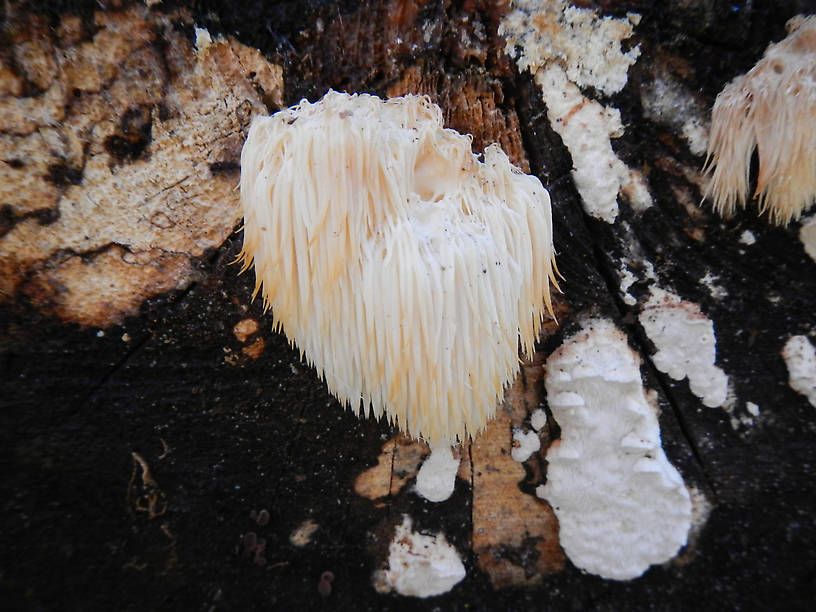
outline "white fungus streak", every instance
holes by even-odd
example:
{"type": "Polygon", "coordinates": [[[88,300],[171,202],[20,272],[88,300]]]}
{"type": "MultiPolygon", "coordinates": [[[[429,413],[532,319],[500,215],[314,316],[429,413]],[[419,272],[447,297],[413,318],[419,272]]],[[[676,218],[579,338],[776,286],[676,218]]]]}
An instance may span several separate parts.
{"type": "Polygon", "coordinates": [[[783,347],[782,355],[788,370],[790,387],[807,398],[811,405],[816,407],[816,349],[807,336],[799,335],[790,338],[783,347]]]}
{"type": "Polygon", "coordinates": [[[531,425],[536,432],[540,431],[546,426],[547,422],[547,416],[545,411],[539,408],[534,411],[531,416],[531,425]]]}
{"type": "MultiPolygon", "coordinates": [[[[637,298],[633,295],[629,291],[636,282],[641,282],[646,285],[650,285],[657,282],[657,276],[654,270],[652,263],[645,259],[640,261],[638,267],[638,276],[631,271],[632,264],[627,257],[623,257],[618,264],[617,273],[620,284],[620,295],[626,305],[633,306],[637,304],[637,298]]],[[[624,221],[624,229],[628,229],[624,221]]]]}
{"type": "Polygon", "coordinates": [[[397,526],[395,534],[389,548],[388,569],[375,572],[374,580],[375,588],[381,592],[395,591],[401,595],[424,598],[438,595],[448,592],[465,577],[466,573],[462,560],[454,547],[449,544],[443,534],[427,535],[413,531],[411,518],[405,515],[402,524],[397,526]]]}
{"type": "Polygon", "coordinates": [[[637,354],[629,348],[626,338],[609,320],[590,320],[582,332],[568,339],[547,361],[545,383],[550,410],[561,429],[561,437],[550,446],[547,454],[548,468],[546,484],[538,487],[537,494],[551,504],[559,521],[560,543],[573,564],[586,571],[609,579],[626,580],[638,577],[652,565],[668,561],[686,544],[692,517],[692,506],[689,493],[676,469],[669,463],[662,449],[656,410],[647,399],[642,385],[637,354]]]}
{"type": "Polygon", "coordinates": [[[440,502],[447,500],[454,492],[456,476],[459,466],[459,460],[454,457],[450,445],[444,444],[432,448],[431,453],[425,460],[419,470],[416,481],[416,492],[421,496],[429,501],[440,502]]]}
{"type": "Polygon", "coordinates": [[[741,234],[739,239],[740,243],[750,246],[756,243],[756,237],[752,231],[745,229],[741,234]]]}
{"type": "Polygon", "coordinates": [[[694,155],[701,156],[705,154],[708,143],[708,125],[703,117],[707,109],[694,93],[674,77],[664,68],[658,66],[653,81],[641,86],[641,101],[646,118],[669,126],[681,135],[687,142],[689,149],[694,155]]]}
{"type": "Polygon", "coordinates": [[[679,296],[664,290],[653,287],[649,298],[639,317],[643,329],[658,350],[651,358],[658,369],[677,381],[688,377],[691,391],[708,407],[719,407],[725,404],[728,393],[728,378],[720,368],[714,365],[716,356],[716,340],[712,321],[704,316],[697,304],[681,300],[679,296]]]}
{"type": "Polygon", "coordinates": [[[737,415],[733,407],[730,410],[726,408],[731,415],[730,418],[730,423],[733,429],[737,432],[742,427],[751,427],[755,425],[760,413],[759,406],[752,402],[749,401],[745,403],[745,414],[737,415]]]}
{"type": "Polygon", "coordinates": [[[533,453],[537,452],[540,448],[540,440],[538,434],[534,431],[524,431],[520,429],[515,429],[513,433],[513,440],[514,444],[511,453],[512,458],[518,462],[523,462],[528,460],[533,453]]]}
{"type": "Polygon", "coordinates": [[[410,96],[383,101],[371,95],[348,95],[330,91],[317,103],[302,102],[295,107],[253,121],[242,155],[241,194],[245,222],[243,258],[244,270],[255,263],[256,293],[262,290],[265,306],[272,308],[276,324],[324,378],[330,391],[353,411],[387,417],[410,435],[425,437],[432,444],[450,443],[481,431],[519,368],[518,347],[530,355],[549,301],[549,281],[555,282],[549,195],[538,179],[518,171],[497,144],[486,147],[483,163],[471,151],[471,138],[443,128],[442,111],[426,97],[410,96]]]}
{"type": "Polygon", "coordinates": [[[628,68],[635,63],[640,54],[639,44],[624,53],[620,43],[633,35],[633,26],[640,22],[640,15],[630,12],[624,20],[600,16],[593,10],[568,6],[567,0],[514,0],[512,11],[506,16],[499,28],[499,34],[504,35],[507,41],[505,50],[508,55],[516,55],[516,47],[520,48],[518,63],[520,70],[528,69],[534,74],[541,66],[558,65],[563,69],[568,79],[580,87],[593,87],[608,95],[619,92],[626,85],[628,68]]]}
{"type": "Polygon", "coordinates": [[[719,282],[719,277],[711,272],[708,272],[698,281],[708,289],[711,296],[716,299],[723,299],[728,297],[728,292],[719,282]]]}
{"type": "Polygon", "coordinates": [[[560,135],[571,154],[573,163],[572,175],[587,213],[609,223],[615,222],[618,212],[617,194],[628,180],[628,169],[612,150],[610,139],[621,136],[624,132],[618,109],[603,106],[582,96],[578,88],[567,81],[564,71],[558,67],[551,67],[537,72],[535,80],[542,90],[550,122],[554,130],[560,135]]]}
{"type": "Polygon", "coordinates": [[[600,18],[595,11],[567,6],[566,0],[522,0],[514,3],[514,8],[501,23],[498,32],[506,38],[505,52],[516,58],[520,70],[529,69],[542,92],[551,126],[561,137],[570,152],[573,162],[573,177],[587,213],[609,223],[613,223],[618,213],[617,194],[623,192],[636,210],[641,211],[653,204],[642,174],[627,167],[612,150],[610,139],[620,137],[624,131],[618,109],[604,106],[583,96],[579,88],[591,86],[607,95],[617,93],[626,85],[628,68],[637,60],[640,50],[638,45],[623,53],[620,43],[632,35],[634,26],[641,20],[639,15],[631,13],[624,19],[600,18]]]}
{"type": "Polygon", "coordinates": [[[618,274],[620,282],[620,293],[624,302],[629,306],[633,306],[637,303],[637,299],[629,293],[629,290],[638,279],[628,268],[625,262],[622,261],[618,269],[618,274]]]}

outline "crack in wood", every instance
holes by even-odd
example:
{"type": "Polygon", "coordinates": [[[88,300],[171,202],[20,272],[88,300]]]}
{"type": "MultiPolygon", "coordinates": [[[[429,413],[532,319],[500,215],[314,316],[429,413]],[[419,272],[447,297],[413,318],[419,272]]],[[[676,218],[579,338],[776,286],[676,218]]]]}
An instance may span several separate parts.
{"type": "Polygon", "coordinates": [[[666,377],[655,365],[645,337],[637,322],[627,323],[628,317],[635,313],[635,308],[627,306],[624,302],[620,293],[616,274],[611,261],[596,242],[593,247],[598,273],[605,283],[622,323],[626,329],[629,342],[634,344],[644,363],[659,386],[659,390],[671,408],[675,419],[686,443],[705,480],[706,486],[716,495],[716,487],[708,471],[706,463],[688,426],[687,420],[671,387],[666,381],[666,377]]]}

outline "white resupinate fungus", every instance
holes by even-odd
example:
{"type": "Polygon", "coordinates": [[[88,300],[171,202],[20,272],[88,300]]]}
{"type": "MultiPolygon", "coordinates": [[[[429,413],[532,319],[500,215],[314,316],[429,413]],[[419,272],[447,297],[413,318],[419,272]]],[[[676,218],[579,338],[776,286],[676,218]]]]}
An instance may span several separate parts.
{"type": "Polygon", "coordinates": [[[485,148],[483,163],[471,151],[471,138],[443,127],[441,110],[426,97],[408,96],[384,101],[368,94],[350,95],[330,91],[317,103],[306,102],[253,122],[242,153],[241,194],[244,216],[243,268],[255,267],[256,285],[276,322],[326,382],[331,393],[357,413],[385,414],[403,430],[434,443],[452,442],[478,432],[485,425],[519,367],[519,346],[529,356],[550,300],[549,281],[555,282],[549,195],[537,178],[521,173],[497,144],[485,148]]]}
{"type": "Polygon", "coordinates": [[[799,393],[807,397],[812,406],[816,407],[816,348],[805,335],[797,335],[788,339],[782,351],[782,355],[788,370],[790,387],[799,393]]]}
{"type": "Polygon", "coordinates": [[[691,496],[679,472],[668,460],[662,448],[657,408],[648,398],[640,373],[640,357],[629,346],[625,335],[609,319],[592,319],[585,323],[581,332],[567,339],[547,360],[545,384],[551,413],[561,429],[561,436],[547,451],[548,470],[546,484],[538,487],[536,493],[551,504],[559,522],[559,541],[573,564],[586,571],[608,579],[629,580],[642,575],[650,566],[670,560],[687,541],[692,519],[691,496]]]}
{"type": "Polygon", "coordinates": [[[747,73],[732,80],[718,96],[713,107],[708,152],[707,170],[712,176],[705,193],[720,213],[731,214],[737,206],[742,207],[746,204],[753,151],[757,150],[759,165],[756,189],[752,197],[758,199],[761,212],[768,211],[772,222],[783,225],[796,218],[816,201],[816,16],[805,17],[799,16],[788,21],[789,37],[768,47],[763,58],[747,73]]]}

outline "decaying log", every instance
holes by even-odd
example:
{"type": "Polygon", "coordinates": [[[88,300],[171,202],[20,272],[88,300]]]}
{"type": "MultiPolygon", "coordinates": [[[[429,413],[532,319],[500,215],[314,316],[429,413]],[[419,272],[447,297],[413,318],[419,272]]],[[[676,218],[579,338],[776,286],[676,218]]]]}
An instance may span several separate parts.
{"type": "MultiPolygon", "coordinates": [[[[702,202],[708,112],[722,86],[757,62],[769,42],[783,39],[788,18],[814,8],[805,2],[636,1],[570,3],[620,27],[626,85],[565,81],[564,91],[578,101],[561,113],[552,91],[541,91],[553,64],[569,75],[567,56],[523,63],[524,35],[507,47],[511,11],[536,3],[501,0],[429,0],[245,2],[238,10],[213,2],[6,2],[0,35],[0,456],[3,486],[2,591],[13,609],[216,609],[284,607],[353,609],[730,608],[805,608],[816,593],[815,406],[806,398],[808,346],[815,344],[816,260],[804,238],[812,234],[813,216],[775,228],[750,207],[723,219],[702,202]],[[428,446],[400,435],[388,423],[357,419],[338,404],[251,297],[254,280],[231,265],[240,251],[238,191],[241,149],[251,117],[322,96],[329,88],[387,96],[422,93],[441,106],[447,127],[473,135],[474,154],[497,141],[518,167],[539,177],[552,196],[562,293],[555,297],[557,322],[547,321],[532,362],[525,364],[484,434],[454,449],[453,491],[444,502],[427,501],[418,490],[418,473],[429,459],[428,446]],[[691,516],[686,546],[626,580],[605,579],[582,567],[560,535],[557,511],[541,496],[548,479],[548,454],[566,441],[547,392],[547,359],[601,319],[615,325],[639,365],[644,400],[659,422],[662,450],[688,492],[691,516]],[[428,601],[400,593],[394,534],[415,557],[419,541],[457,555],[465,577],[428,601]],[[621,186],[612,192],[615,214],[593,210],[580,174],[580,153],[566,123],[605,116],[607,153],[621,186]],[[675,357],[688,336],[702,347],[675,357]],[[517,461],[521,447],[536,438],[539,447],[517,461]],[[788,384],[794,366],[800,382],[788,384]]],[[[524,25],[547,43],[562,36],[564,2],[552,1],[553,13],[524,25]]]]}

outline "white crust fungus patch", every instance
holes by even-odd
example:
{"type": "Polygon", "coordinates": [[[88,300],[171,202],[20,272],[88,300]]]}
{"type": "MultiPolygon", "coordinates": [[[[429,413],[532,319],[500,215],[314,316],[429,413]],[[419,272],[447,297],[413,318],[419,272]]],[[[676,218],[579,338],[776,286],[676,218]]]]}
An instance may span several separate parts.
{"type": "Polygon", "coordinates": [[[705,154],[708,143],[708,126],[704,116],[706,109],[704,104],[696,95],[664,69],[659,69],[653,81],[641,88],[641,99],[645,116],[649,119],[669,126],[679,133],[687,142],[689,149],[694,155],[701,156],[705,154]]]}
{"type": "Polygon", "coordinates": [[[715,366],[716,342],[713,324],[701,311],[697,304],[683,300],[673,293],[653,287],[649,298],[639,317],[640,322],[649,338],[658,350],[651,358],[658,369],[676,380],[689,379],[690,389],[707,407],[720,407],[726,403],[728,392],[728,378],[720,367],[715,366]]]}
{"type": "Polygon", "coordinates": [[[708,289],[711,296],[716,299],[723,299],[728,297],[728,292],[719,282],[719,276],[709,271],[698,281],[708,289]]]}
{"type": "Polygon", "coordinates": [[[750,171],[753,149],[757,150],[759,165],[756,188],[751,198],[758,199],[760,212],[768,211],[770,221],[780,225],[788,224],[816,201],[816,106],[816,16],[805,17],[800,15],[787,22],[789,35],[780,42],[769,46],[763,57],[749,72],[734,79],[719,94],[713,106],[707,168],[712,177],[705,194],[721,214],[731,215],[736,208],[745,206],[749,190],[750,171]]]}
{"type": "Polygon", "coordinates": [[[739,240],[741,243],[749,246],[756,243],[756,237],[752,231],[745,229],[741,234],[739,240]]]}
{"type": "Polygon", "coordinates": [[[619,92],[626,85],[628,68],[636,62],[640,54],[639,44],[624,53],[621,48],[621,42],[633,35],[633,26],[639,24],[640,16],[630,12],[625,20],[608,17],[599,17],[595,10],[568,6],[567,0],[517,0],[513,2],[513,9],[505,18],[499,28],[499,34],[506,37],[506,53],[511,56],[516,54],[516,46],[522,50],[517,59],[520,70],[528,69],[534,74],[541,66],[556,65],[561,67],[570,81],[583,88],[591,86],[608,95],[619,92]]]}
{"type": "Polygon", "coordinates": [[[421,496],[429,501],[440,502],[447,500],[452,494],[454,490],[456,477],[460,462],[458,458],[454,458],[450,445],[444,444],[431,449],[431,453],[425,460],[419,470],[416,482],[416,492],[421,496]]]}
{"type": "Polygon", "coordinates": [[[629,290],[638,279],[628,268],[624,262],[621,263],[618,269],[618,274],[620,282],[620,292],[623,300],[627,305],[632,306],[637,305],[637,299],[629,293],[629,290]]]}
{"type": "Polygon", "coordinates": [[[523,462],[528,460],[532,454],[540,450],[541,443],[538,434],[534,431],[525,431],[521,429],[515,429],[513,433],[513,447],[511,451],[511,455],[514,460],[518,462],[523,462]]]}
{"type": "Polygon", "coordinates": [[[649,191],[646,179],[644,175],[641,171],[627,168],[627,176],[621,187],[621,192],[628,200],[633,209],[637,212],[642,212],[653,205],[653,200],[649,191]]]}
{"type": "Polygon", "coordinates": [[[681,125],[680,132],[681,136],[686,140],[690,151],[694,154],[700,156],[706,152],[708,144],[708,124],[697,118],[692,118],[687,120],[681,125]]]}
{"type": "Polygon", "coordinates": [[[454,547],[448,543],[443,534],[429,535],[413,531],[411,518],[405,515],[402,524],[397,526],[395,534],[389,548],[388,569],[375,572],[373,581],[376,589],[380,592],[395,591],[401,595],[423,598],[431,597],[448,592],[465,577],[466,573],[462,560],[454,547]]]}
{"type": "Polygon", "coordinates": [[[638,211],[651,206],[651,198],[642,175],[628,168],[612,150],[610,139],[621,136],[624,130],[618,109],[606,107],[582,95],[579,87],[591,86],[608,95],[620,91],[626,83],[628,67],[635,63],[640,53],[638,45],[626,52],[621,51],[621,42],[631,36],[640,16],[631,12],[626,19],[600,18],[594,10],[568,7],[565,0],[524,0],[514,3],[514,8],[500,24],[499,33],[507,39],[505,51],[516,58],[520,70],[529,69],[541,89],[551,126],[561,136],[573,159],[573,177],[588,214],[612,224],[618,213],[617,194],[623,191],[638,211]]]}
{"type": "Polygon", "coordinates": [[[628,258],[624,257],[619,261],[617,272],[619,280],[620,294],[625,304],[631,306],[635,306],[638,301],[636,297],[629,292],[632,286],[637,282],[643,281],[649,284],[656,282],[657,278],[653,265],[648,260],[642,260],[638,276],[631,271],[632,263],[628,258]]]}
{"type": "Polygon", "coordinates": [[[195,43],[196,51],[200,53],[205,51],[213,42],[213,40],[209,32],[206,28],[198,27],[194,27],[195,43]]]}
{"type": "Polygon", "coordinates": [[[812,406],[816,407],[816,349],[807,336],[798,335],[790,338],[786,343],[782,351],[782,355],[789,373],[789,386],[800,394],[805,395],[812,406]]]}
{"type": "Polygon", "coordinates": [[[560,135],[570,152],[573,162],[573,177],[587,213],[594,217],[610,223],[614,222],[618,213],[617,195],[629,178],[629,170],[612,149],[610,139],[621,136],[624,132],[618,109],[604,106],[583,96],[578,88],[567,80],[562,68],[554,66],[535,73],[535,79],[542,91],[549,119],[554,131],[560,135]]]}
{"type": "Polygon", "coordinates": [[[453,443],[481,430],[519,369],[518,346],[530,356],[549,300],[549,281],[555,282],[549,195],[537,178],[521,173],[496,144],[486,148],[483,163],[471,151],[471,138],[443,128],[442,111],[426,97],[407,96],[386,101],[366,94],[350,95],[330,91],[318,103],[305,102],[269,117],[255,118],[241,157],[241,194],[244,216],[244,269],[254,264],[257,286],[277,323],[328,384],[329,391],[358,414],[371,409],[376,418],[384,414],[410,435],[425,437],[432,444],[453,443]]]}
{"type": "Polygon", "coordinates": [[[547,422],[547,417],[546,413],[543,409],[537,408],[539,409],[534,410],[531,416],[531,425],[536,432],[540,431],[546,426],[547,422]]]}
{"type": "Polygon", "coordinates": [[[760,415],[760,410],[758,405],[752,402],[748,401],[744,404],[745,412],[738,415],[734,405],[725,407],[730,416],[730,424],[735,431],[739,431],[742,428],[747,428],[755,426],[760,415]]]}
{"type": "Polygon", "coordinates": [[[656,409],[646,398],[640,375],[638,355],[630,349],[625,336],[609,320],[590,320],[582,332],[568,339],[547,361],[545,382],[550,409],[561,430],[561,438],[552,444],[547,454],[548,467],[547,484],[538,487],[537,494],[551,504],[558,518],[560,543],[573,564],[586,571],[608,579],[626,580],[638,577],[652,565],[667,562],[686,544],[692,518],[692,506],[689,493],[680,475],[667,459],[662,449],[656,409]]]}

